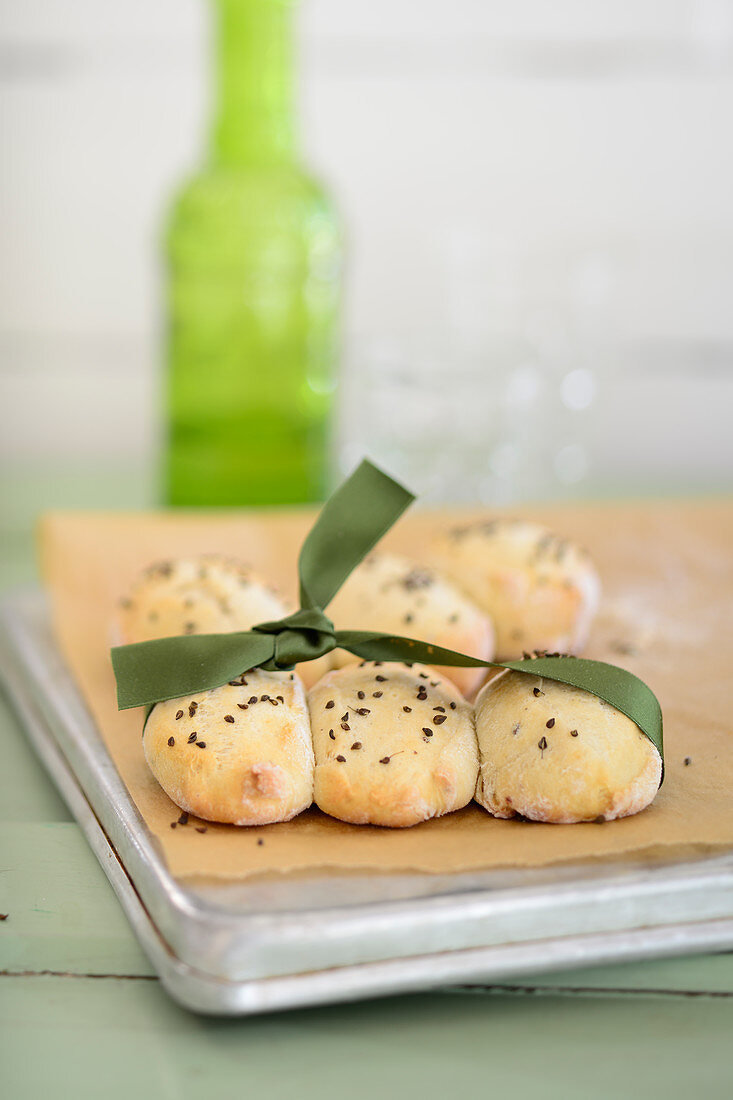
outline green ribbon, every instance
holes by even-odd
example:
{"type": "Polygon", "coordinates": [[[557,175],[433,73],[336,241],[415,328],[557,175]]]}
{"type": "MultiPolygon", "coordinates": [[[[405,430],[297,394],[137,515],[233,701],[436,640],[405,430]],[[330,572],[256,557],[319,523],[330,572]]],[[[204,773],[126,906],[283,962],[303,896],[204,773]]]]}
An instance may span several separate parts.
{"type": "Polygon", "coordinates": [[[413,495],[366,459],[327,501],[303,544],[298,561],[301,609],[281,620],[259,624],[248,631],[203,635],[182,635],[112,648],[112,662],[117,684],[119,710],[153,704],[219,687],[256,667],[272,670],[290,670],[298,663],[316,659],[339,647],[365,660],[416,662],[430,665],[511,669],[573,686],[596,695],[629,717],[656,747],[663,759],[663,724],[660,703],[645,683],[628,671],[607,663],[559,655],[542,655],[505,662],[485,661],[416,639],[370,631],[336,630],[324,611],[349,575],[415,499],[413,495]]]}

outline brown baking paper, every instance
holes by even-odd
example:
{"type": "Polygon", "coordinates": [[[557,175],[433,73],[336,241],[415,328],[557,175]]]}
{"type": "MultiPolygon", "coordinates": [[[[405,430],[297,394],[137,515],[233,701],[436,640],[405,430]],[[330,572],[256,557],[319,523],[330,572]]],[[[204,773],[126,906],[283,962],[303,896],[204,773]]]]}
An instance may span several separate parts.
{"type": "MultiPolygon", "coordinates": [[[[271,512],[124,514],[55,513],[41,523],[41,556],[58,642],[122,777],[174,875],[237,878],[269,872],[302,872],[320,869],[445,872],[548,865],[568,861],[622,857],[676,858],[733,847],[733,705],[730,669],[733,658],[733,505],[729,502],[670,503],[522,509],[525,517],[544,521],[563,536],[578,540],[590,550],[603,579],[604,597],[586,656],[624,666],[646,681],[659,698],[664,712],[666,779],[653,805],[637,816],[605,824],[551,825],[494,819],[478,806],[404,830],[347,825],[312,809],[292,821],[264,827],[240,828],[197,821],[171,828],[180,813],[147,770],[141,746],[142,710],[118,712],[109,649],[115,637],[116,606],[140,570],[155,560],[200,553],[224,553],[249,563],[296,599],[298,549],[316,513],[308,511],[271,512]]],[[[470,512],[415,512],[399,522],[382,544],[418,558],[425,535],[440,524],[468,518],[470,512]]]]}

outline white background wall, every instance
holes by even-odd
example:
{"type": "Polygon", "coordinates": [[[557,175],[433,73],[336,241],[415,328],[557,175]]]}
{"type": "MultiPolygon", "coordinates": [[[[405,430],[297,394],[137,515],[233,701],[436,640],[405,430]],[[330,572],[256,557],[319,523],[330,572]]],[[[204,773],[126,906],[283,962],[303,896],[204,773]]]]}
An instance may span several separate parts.
{"type": "MultiPolygon", "coordinates": [[[[409,371],[428,371],[429,386],[445,387],[445,373],[461,374],[489,406],[493,394],[510,405],[492,350],[497,335],[529,345],[555,398],[568,371],[589,371],[595,399],[571,429],[587,456],[584,490],[713,488],[733,482],[733,453],[728,425],[733,403],[733,3],[725,0],[305,0],[299,15],[302,131],[307,156],[338,200],[348,230],[346,356],[353,372],[394,357],[409,371]]],[[[0,383],[4,416],[0,456],[7,463],[90,459],[147,468],[155,449],[159,314],[158,234],[168,195],[203,150],[208,114],[207,53],[210,7],[200,0],[0,0],[0,383]]],[[[532,483],[514,477],[514,496],[553,492],[551,481],[532,483]]]]}

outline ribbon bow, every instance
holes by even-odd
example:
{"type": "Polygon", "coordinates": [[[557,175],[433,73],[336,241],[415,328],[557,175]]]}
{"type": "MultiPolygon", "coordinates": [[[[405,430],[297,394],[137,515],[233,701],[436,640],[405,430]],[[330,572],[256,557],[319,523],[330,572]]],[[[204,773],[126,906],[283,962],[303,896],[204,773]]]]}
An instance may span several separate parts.
{"type": "Polygon", "coordinates": [[[416,662],[444,666],[485,667],[508,669],[575,686],[606,701],[633,720],[663,756],[663,727],[660,703],[645,683],[628,671],[603,662],[558,655],[543,655],[506,662],[485,661],[415,639],[369,631],[336,630],[324,611],[353,569],[357,566],[415,499],[413,494],[365,459],[324,505],[299,554],[300,610],[280,620],[259,624],[248,631],[203,635],[182,635],[112,648],[112,663],[117,682],[118,706],[121,710],[177,698],[222,686],[250,669],[288,670],[298,663],[318,658],[338,647],[366,660],[416,662]]]}

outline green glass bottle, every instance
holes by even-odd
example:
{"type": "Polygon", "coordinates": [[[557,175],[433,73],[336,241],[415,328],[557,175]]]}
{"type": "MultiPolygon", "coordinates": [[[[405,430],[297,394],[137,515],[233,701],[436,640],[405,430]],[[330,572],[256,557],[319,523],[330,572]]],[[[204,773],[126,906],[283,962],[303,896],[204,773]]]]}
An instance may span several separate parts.
{"type": "Polygon", "coordinates": [[[323,499],[329,487],[330,443],[329,423],[335,379],[340,271],[340,239],[335,215],[324,192],[299,164],[294,136],[292,0],[216,0],[219,18],[218,108],[209,163],[182,188],[174,203],[167,231],[168,296],[166,496],[172,505],[292,504],[323,499]]]}

